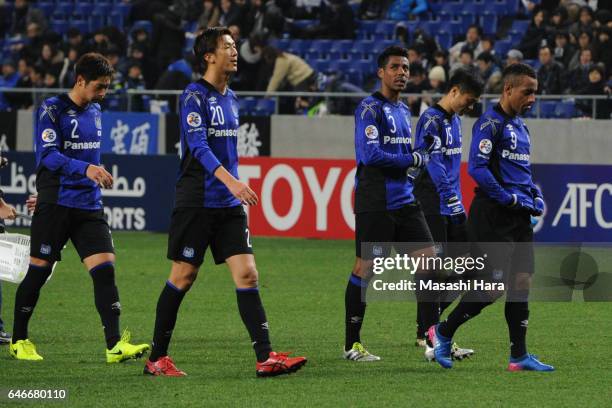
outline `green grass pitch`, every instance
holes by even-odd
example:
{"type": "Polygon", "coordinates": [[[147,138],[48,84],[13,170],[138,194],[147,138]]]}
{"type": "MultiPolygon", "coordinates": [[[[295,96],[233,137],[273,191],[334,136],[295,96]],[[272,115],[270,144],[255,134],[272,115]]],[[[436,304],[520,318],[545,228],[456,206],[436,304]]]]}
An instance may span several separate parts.
{"type": "MultiPolygon", "coordinates": [[[[0,350],[0,389],[68,389],[67,405],[92,407],[193,406],[332,406],[490,406],[609,406],[612,396],[611,353],[612,303],[532,303],[528,342],[530,351],[557,367],[556,373],[506,373],[508,350],[507,331],[501,303],[490,307],[459,331],[456,341],[477,350],[475,356],[447,371],[422,359],[422,351],[414,346],[415,303],[381,301],[368,306],[362,337],[368,349],[384,358],[377,363],[355,363],[340,359],[344,333],[344,290],[354,257],[354,243],[347,241],[255,238],[254,243],[262,297],[269,318],[273,345],[279,351],[291,351],[308,356],[309,364],[295,375],[269,379],[255,379],[255,362],[248,335],[238,315],[232,280],[225,266],[214,266],[208,256],[198,279],[182,305],[170,352],[178,366],[190,375],[184,378],[154,378],[142,376],[143,361],[133,361],[118,365],[105,364],[102,328],[94,306],[92,283],[70,243],[51,281],[44,288],[30,326],[30,336],[45,359],[37,364],[11,360],[4,345],[0,350]]],[[[166,234],[114,233],[117,250],[117,278],[122,304],[122,327],[130,329],[135,342],[151,342],[157,298],[171,266],[165,257],[166,234]]],[[[16,285],[4,283],[4,318],[10,330],[16,285]]],[[[46,405],[62,406],[63,402],[46,405]]]]}

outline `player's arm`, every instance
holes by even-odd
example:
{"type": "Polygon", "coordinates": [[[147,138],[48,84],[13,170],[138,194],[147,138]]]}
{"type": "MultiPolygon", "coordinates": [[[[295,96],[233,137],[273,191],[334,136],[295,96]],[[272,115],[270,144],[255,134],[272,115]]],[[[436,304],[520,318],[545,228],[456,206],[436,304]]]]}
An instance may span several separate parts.
{"type": "Polygon", "coordinates": [[[58,171],[62,174],[71,176],[76,175],[85,176],[105,188],[111,187],[113,182],[112,176],[103,168],[80,160],[68,157],[61,152],[61,144],[63,143],[62,134],[59,128],[56,117],[46,111],[47,107],[44,103],[39,109],[38,113],[37,136],[36,138],[37,150],[41,152],[41,164],[48,169],[52,171],[58,171]]]}
{"type": "Polygon", "coordinates": [[[443,162],[443,154],[441,150],[441,140],[440,128],[435,122],[431,121],[426,129],[422,129],[417,136],[417,140],[423,140],[432,139],[436,141],[430,155],[427,165],[427,170],[434,184],[442,202],[454,213],[460,214],[465,212],[464,208],[458,196],[453,189],[452,183],[449,181],[447,169],[443,162]]]}
{"type": "Polygon", "coordinates": [[[517,204],[517,199],[516,195],[511,194],[504,189],[495,178],[489,168],[491,158],[491,154],[495,151],[495,146],[497,142],[497,137],[493,124],[484,124],[480,121],[476,121],[472,130],[472,139],[468,167],[468,172],[482,190],[492,199],[503,205],[513,205],[517,204]]]}
{"type": "Polygon", "coordinates": [[[406,169],[410,167],[422,167],[425,161],[423,156],[420,152],[416,151],[409,154],[396,154],[383,151],[380,147],[380,130],[376,118],[381,112],[375,108],[369,107],[364,108],[360,106],[357,110],[355,117],[356,147],[362,154],[363,164],[368,166],[383,167],[393,167],[406,169]]]}
{"type": "Polygon", "coordinates": [[[17,214],[17,213],[14,207],[6,203],[3,198],[3,193],[1,189],[0,191],[0,219],[10,219],[12,220],[16,218],[17,214]]]}
{"type": "Polygon", "coordinates": [[[207,140],[207,130],[206,123],[207,112],[197,103],[200,101],[195,98],[189,98],[184,104],[181,115],[182,127],[185,137],[186,142],[194,158],[198,160],[207,172],[217,178],[228,188],[230,192],[244,204],[253,205],[257,204],[258,200],[257,195],[244,183],[238,180],[229,173],[222,165],[210,147],[207,140]]]}

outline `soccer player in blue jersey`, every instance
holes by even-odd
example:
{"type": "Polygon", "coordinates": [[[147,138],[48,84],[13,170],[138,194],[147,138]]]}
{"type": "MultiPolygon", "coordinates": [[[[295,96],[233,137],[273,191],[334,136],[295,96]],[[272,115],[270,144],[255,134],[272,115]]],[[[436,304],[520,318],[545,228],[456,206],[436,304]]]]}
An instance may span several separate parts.
{"type": "MultiPolygon", "coordinates": [[[[362,298],[367,287],[373,257],[380,256],[374,243],[391,242],[405,243],[399,251],[412,254],[416,251],[427,256],[433,256],[433,241],[422,212],[414,197],[412,180],[407,173],[409,169],[423,167],[428,161],[427,149],[415,150],[411,145],[410,109],[398,99],[408,80],[409,74],[408,52],[404,48],[393,46],[384,50],[378,58],[378,76],[381,81],[381,87],[379,91],[361,101],[355,112],[355,143],[357,170],[355,183],[356,261],[345,292],[345,335],[344,358],[354,361],[377,361],[381,358],[368,352],[361,342],[360,332],[365,313],[366,305],[362,298]]],[[[424,321],[435,323],[438,319],[437,308],[423,309],[424,321]]],[[[416,276],[420,280],[429,271],[419,270],[416,276]]],[[[417,298],[422,298],[421,293],[417,291],[417,298]]]]}
{"type": "MultiPolygon", "coordinates": [[[[460,172],[462,152],[461,115],[472,108],[482,93],[484,85],[481,79],[460,68],[451,78],[447,86],[447,92],[440,100],[422,114],[416,126],[415,146],[424,146],[431,137],[435,140],[435,146],[430,155],[430,161],[417,177],[415,183],[415,196],[421,205],[430,231],[436,244],[438,256],[460,256],[469,251],[466,223],[467,218],[462,201],[460,178],[460,172]]],[[[433,359],[433,349],[426,343],[426,334],[428,327],[424,325],[421,318],[423,303],[417,303],[417,345],[426,348],[425,356],[429,359],[433,359]]],[[[440,315],[461,292],[451,291],[438,300],[440,315]]],[[[455,343],[452,350],[453,357],[460,359],[473,354],[473,350],[458,347],[455,343]]]]}
{"type": "MultiPolygon", "coordinates": [[[[510,337],[510,356],[508,370],[513,371],[529,370],[538,371],[554,371],[553,367],[541,362],[533,355],[527,352],[526,337],[529,314],[528,298],[532,275],[534,271],[533,234],[530,217],[543,214],[544,202],[541,191],[533,182],[530,163],[530,137],[528,129],[520,116],[532,107],[536,98],[537,82],[535,70],[524,64],[514,64],[505,68],[503,75],[503,93],[498,104],[488,109],[474,124],[468,171],[477,183],[476,195],[471,207],[468,222],[468,234],[475,250],[491,249],[489,264],[485,272],[490,283],[503,283],[506,294],[505,315],[510,337]]],[[[429,329],[429,338],[433,342],[436,361],[444,368],[452,368],[450,351],[453,335],[460,326],[479,313],[503,294],[503,290],[466,292],[447,320],[429,329]]]]}
{"type": "Polygon", "coordinates": [[[268,331],[268,323],[258,290],[258,276],[246,216],[242,205],[257,205],[258,197],[246,184],[238,180],[237,135],[239,124],[237,96],[227,87],[230,76],[237,71],[238,54],[229,29],[215,26],[206,30],[196,38],[194,49],[195,56],[204,66],[204,75],[200,80],[188,85],[180,99],[181,135],[181,162],[176,187],[175,204],[169,233],[168,258],[173,261],[170,275],[160,295],[157,307],[152,353],[144,369],[144,374],[180,377],[187,374],[177,368],[168,354],[168,348],[180,305],[186,293],[195,281],[206,250],[210,248],[216,264],[227,263],[235,283],[239,313],[249,333],[256,356],[256,375],[261,377],[288,374],[296,371],[306,363],[305,357],[289,357],[288,353],[272,352],[268,331]]]}
{"type": "Polygon", "coordinates": [[[31,226],[30,266],[16,293],[14,316],[13,336],[9,349],[11,356],[19,360],[42,360],[28,334],[28,323],[38,300],[40,291],[52,271],[52,265],[61,259],[61,251],[67,240],[71,239],[83,263],[93,279],[95,304],[101,319],[107,346],[106,355],[108,363],[120,362],[142,356],[149,348],[148,344],[134,345],[129,343],[129,333],[119,336],[119,318],[121,307],[117,288],[115,284],[114,251],[110,229],[104,217],[100,187],[107,188],[112,186],[113,178],[100,164],[100,142],[102,134],[101,113],[99,102],[104,98],[113,75],[113,70],[108,60],[99,54],[91,53],[81,56],[75,67],[75,85],[69,93],[46,99],[37,111],[35,143],[37,170],[36,185],[38,196],[31,226]]]}

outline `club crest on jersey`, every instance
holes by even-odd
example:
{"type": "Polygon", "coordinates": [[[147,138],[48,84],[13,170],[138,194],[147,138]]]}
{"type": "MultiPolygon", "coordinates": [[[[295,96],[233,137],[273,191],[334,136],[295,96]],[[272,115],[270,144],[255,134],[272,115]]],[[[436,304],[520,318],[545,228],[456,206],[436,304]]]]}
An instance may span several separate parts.
{"type": "Polygon", "coordinates": [[[365,134],[368,139],[376,139],[378,136],[378,132],[377,128],[373,125],[370,125],[365,128],[365,134]]]}
{"type": "Polygon", "coordinates": [[[492,142],[488,139],[482,139],[479,144],[479,149],[482,153],[487,154],[489,154],[492,150],[492,142]]]}
{"type": "Polygon", "coordinates": [[[433,136],[434,140],[434,150],[440,149],[441,145],[441,139],[437,136],[433,136]]]}
{"type": "Polygon", "coordinates": [[[52,254],[51,253],[51,246],[47,244],[42,244],[40,250],[41,254],[46,255],[52,254]]]}
{"type": "Polygon", "coordinates": [[[214,104],[218,102],[217,101],[216,97],[213,96],[208,99],[208,100],[210,104],[214,104]]]}
{"type": "Polygon", "coordinates": [[[187,116],[187,123],[192,127],[199,127],[202,123],[201,116],[196,112],[190,112],[187,116]]]}
{"type": "Polygon", "coordinates": [[[52,129],[48,128],[44,130],[43,131],[41,137],[44,142],[47,143],[51,143],[55,141],[57,136],[55,131],[52,129]]]}
{"type": "Polygon", "coordinates": [[[102,128],[101,116],[96,116],[95,119],[95,123],[96,129],[101,130],[102,128]]]}

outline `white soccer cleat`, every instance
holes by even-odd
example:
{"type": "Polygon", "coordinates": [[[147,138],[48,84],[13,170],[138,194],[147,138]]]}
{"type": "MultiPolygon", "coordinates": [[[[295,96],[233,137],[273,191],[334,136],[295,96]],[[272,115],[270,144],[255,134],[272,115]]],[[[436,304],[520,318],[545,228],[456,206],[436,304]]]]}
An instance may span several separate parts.
{"type": "Polygon", "coordinates": [[[474,354],[474,349],[462,348],[457,345],[457,343],[453,343],[452,347],[451,348],[451,357],[455,360],[462,360],[469,357],[474,354]]]}
{"type": "Polygon", "coordinates": [[[425,359],[429,362],[435,361],[435,359],[434,348],[429,346],[430,345],[425,344],[424,347],[425,348],[424,355],[425,359]]]}
{"type": "Polygon", "coordinates": [[[344,351],[343,355],[345,359],[355,361],[364,362],[378,361],[382,359],[378,356],[369,353],[361,343],[355,342],[350,350],[344,351]]]}

